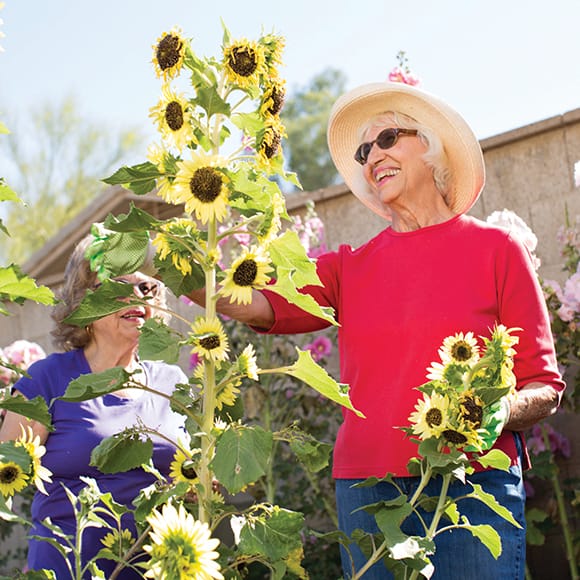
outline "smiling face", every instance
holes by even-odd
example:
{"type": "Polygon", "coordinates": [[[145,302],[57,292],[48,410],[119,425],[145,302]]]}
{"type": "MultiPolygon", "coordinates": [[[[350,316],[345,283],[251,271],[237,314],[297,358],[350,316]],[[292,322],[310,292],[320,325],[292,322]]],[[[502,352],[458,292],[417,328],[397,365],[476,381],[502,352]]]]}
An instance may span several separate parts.
{"type": "MultiPolygon", "coordinates": [[[[418,135],[401,134],[393,146],[387,149],[381,149],[375,142],[370,151],[367,161],[363,167],[363,174],[372,191],[378,198],[381,204],[387,204],[392,213],[403,211],[407,208],[414,210],[424,203],[426,197],[434,195],[440,196],[435,186],[432,169],[426,163],[423,157],[428,148],[418,135]]],[[[372,142],[387,126],[371,126],[364,136],[364,142],[372,142]]]]}
{"type": "MultiPolygon", "coordinates": [[[[152,315],[153,308],[159,301],[153,297],[142,305],[132,306],[97,320],[92,324],[93,340],[97,342],[105,341],[122,349],[133,346],[137,346],[141,327],[152,315]]],[[[155,288],[159,288],[159,282],[138,272],[133,274],[116,278],[115,281],[134,285],[134,292],[136,297],[153,296],[155,288]]]]}

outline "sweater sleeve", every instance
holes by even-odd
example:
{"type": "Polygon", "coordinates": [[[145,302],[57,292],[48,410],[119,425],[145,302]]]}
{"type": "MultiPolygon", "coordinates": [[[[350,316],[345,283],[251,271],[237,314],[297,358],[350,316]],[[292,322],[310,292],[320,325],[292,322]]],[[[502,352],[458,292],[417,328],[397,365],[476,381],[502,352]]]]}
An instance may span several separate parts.
{"type": "Polygon", "coordinates": [[[515,347],[517,353],[514,359],[514,371],[520,388],[531,382],[538,382],[549,385],[559,391],[563,391],[565,386],[558,369],[549,315],[544,297],[528,250],[520,241],[508,235],[505,240],[505,251],[499,255],[497,266],[497,286],[500,322],[508,328],[522,328],[517,334],[519,342],[515,347]]]}

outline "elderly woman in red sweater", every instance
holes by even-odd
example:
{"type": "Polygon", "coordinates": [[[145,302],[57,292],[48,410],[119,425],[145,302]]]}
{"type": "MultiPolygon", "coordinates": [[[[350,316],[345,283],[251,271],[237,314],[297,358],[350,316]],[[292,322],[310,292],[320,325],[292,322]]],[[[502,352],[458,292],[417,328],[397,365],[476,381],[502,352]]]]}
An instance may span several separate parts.
{"type": "MultiPolygon", "coordinates": [[[[395,487],[384,481],[372,487],[353,487],[367,478],[393,474],[398,487],[411,495],[419,480],[407,471],[408,460],[417,454],[417,446],[396,427],[406,425],[418,397],[415,387],[425,382],[425,370],[435,358],[443,338],[460,332],[483,336],[497,324],[521,329],[514,368],[518,395],[512,399],[502,432],[495,445],[510,457],[510,471],[482,470],[469,477],[510,510],[523,529],[517,529],[479,502],[463,503],[461,511],[472,524],[490,523],[502,537],[502,554],[497,560],[465,530],[443,533],[436,538],[435,578],[489,579],[524,578],[525,554],[524,492],[521,473],[528,459],[520,432],[556,411],[564,386],[558,371],[546,307],[528,251],[510,233],[465,215],[481,194],[485,176],[483,156],[477,139],[462,117],[443,101],[414,87],[398,83],[377,83],[362,86],[342,96],[332,109],[328,129],[328,143],[335,165],[354,195],[389,223],[381,233],[357,249],[346,246],[317,258],[317,270],[323,286],[305,288],[321,305],[334,307],[338,322],[342,382],[349,383],[352,402],[367,418],[361,418],[347,410],[335,444],[333,464],[340,528],[349,535],[357,528],[370,532],[379,531],[373,517],[359,507],[399,496],[395,487]]],[[[266,291],[256,292],[251,305],[237,305],[221,298],[217,309],[266,333],[310,332],[324,327],[327,323],[295,308],[278,295],[266,291]]],[[[381,562],[364,574],[365,580],[392,577],[381,562]]],[[[450,495],[458,495],[471,489],[458,480],[451,486],[450,495]]],[[[360,569],[366,560],[358,548],[353,547],[355,569],[360,569]]],[[[344,577],[352,577],[352,565],[343,553],[344,577]]],[[[409,535],[424,535],[423,529],[405,529],[409,535]]],[[[432,495],[437,495],[440,482],[433,480],[432,495]]],[[[191,297],[199,303],[204,299],[200,291],[191,297]]]]}

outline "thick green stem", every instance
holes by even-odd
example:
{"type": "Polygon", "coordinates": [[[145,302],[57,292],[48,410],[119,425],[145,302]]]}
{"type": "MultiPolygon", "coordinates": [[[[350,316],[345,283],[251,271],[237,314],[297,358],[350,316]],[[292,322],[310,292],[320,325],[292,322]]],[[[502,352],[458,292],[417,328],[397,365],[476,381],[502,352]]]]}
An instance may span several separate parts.
{"type": "MultiPolygon", "coordinates": [[[[216,402],[216,393],[215,362],[211,360],[205,360],[205,379],[202,404],[201,453],[199,472],[201,488],[198,492],[199,520],[205,523],[211,524],[210,516],[207,512],[207,507],[210,503],[212,488],[212,474],[209,467],[213,448],[215,443],[212,439],[216,402]]],[[[206,319],[210,320],[216,317],[216,303],[214,299],[216,292],[216,283],[215,268],[205,269],[206,319]]],[[[217,230],[216,220],[212,218],[208,225],[208,252],[210,255],[216,250],[217,230]]]]}
{"type": "MultiPolygon", "coordinates": [[[[576,561],[572,536],[566,508],[566,504],[563,492],[560,484],[558,467],[553,459],[554,471],[551,480],[557,504],[559,517],[563,535],[566,552],[566,556],[568,561],[572,580],[578,580],[579,576],[578,565],[576,561]]],[[[545,424],[541,424],[542,436],[546,449],[550,449],[550,443],[548,434],[546,429],[545,424]]]]}

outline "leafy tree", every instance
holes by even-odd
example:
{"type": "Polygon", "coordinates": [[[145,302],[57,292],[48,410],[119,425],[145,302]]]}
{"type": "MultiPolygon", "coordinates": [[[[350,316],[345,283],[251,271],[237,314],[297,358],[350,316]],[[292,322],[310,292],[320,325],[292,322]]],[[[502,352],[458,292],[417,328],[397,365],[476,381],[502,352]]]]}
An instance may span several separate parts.
{"type": "Polygon", "coordinates": [[[338,176],[327,147],[326,138],[326,129],[330,110],[334,102],[345,89],[346,79],[342,72],[334,69],[327,69],[314,77],[306,88],[299,90],[288,98],[281,115],[288,134],[287,141],[284,145],[288,164],[291,170],[297,174],[304,190],[309,191],[328,186],[337,182],[338,176]]]}
{"type": "Polygon", "coordinates": [[[11,183],[20,193],[27,207],[23,208],[22,204],[12,204],[6,216],[6,225],[11,234],[10,242],[3,248],[4,256],[12,261],[22,263],[93,199],[103,187],[99,180],[119,164],[137,152],[138,147],[143,140],[136,130],[113,131],[99,123],[89,122],[82,116],[74,99],[68,98],[56,105],[44,105],[32,111],[26,119],[13,119],[9,124],[17,129],[2,142],[2,156],[9,165],[11,183]]]}

